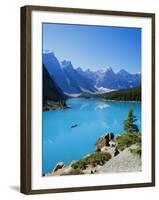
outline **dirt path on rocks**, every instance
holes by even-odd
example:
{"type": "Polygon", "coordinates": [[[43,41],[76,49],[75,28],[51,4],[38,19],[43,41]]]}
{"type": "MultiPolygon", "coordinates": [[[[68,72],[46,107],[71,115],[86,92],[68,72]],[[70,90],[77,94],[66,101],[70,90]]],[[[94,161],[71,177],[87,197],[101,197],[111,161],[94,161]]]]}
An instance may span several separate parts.
{"type": "Polygon", "coordinates": [[[141,171],[141,169],[142,165],[141,160],[138,156],[134,155],[130,152],[129,148],[127,148],[118,155],[109,160],[106,164],[102,166],[98,169],[97,169],[96,173],[106,173],[111,172],[109,173],[120,172],[132,172],[141,171]]]}

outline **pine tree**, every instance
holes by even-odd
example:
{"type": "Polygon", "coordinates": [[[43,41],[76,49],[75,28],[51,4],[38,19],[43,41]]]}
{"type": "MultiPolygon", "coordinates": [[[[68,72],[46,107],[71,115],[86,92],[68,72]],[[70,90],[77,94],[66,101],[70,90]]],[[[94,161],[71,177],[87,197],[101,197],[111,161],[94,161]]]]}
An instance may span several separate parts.
{"type": "Polygon", "coordinates": [[[128,113],[128,117],[127,118],[124,122],[124,128],[125,132],[129,133],[138,132],[139,132],[138,126],[134,123],[137,121],[135,114],[134,116],[134,114],[133,109],[130,109],[128,113]]]}

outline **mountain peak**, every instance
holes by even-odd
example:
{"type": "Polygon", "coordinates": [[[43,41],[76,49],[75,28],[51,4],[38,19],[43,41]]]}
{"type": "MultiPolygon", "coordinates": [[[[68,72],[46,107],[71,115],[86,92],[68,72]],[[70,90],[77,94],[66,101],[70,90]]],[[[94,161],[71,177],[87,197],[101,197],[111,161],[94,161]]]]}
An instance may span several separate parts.
{"type": "Polygon", "coordinates": [[[114,72],[112,68],[110,67],[108,67],[106,71],[106,73],[109,73],[114,74],[114,72]]]}
{"type": "Polygon", "coordinates": [[[82,72],[83,71],[81,67],[78,67],[76,70],[80,72],[82,72]]]}
{"type": "Polygon", "coordinates": [[[52,54],[54,57],[55,55],[52,51],[48,50],[45,50],[44,49],[43,54],[52,54]]]}
{"type": "Polygon", "coordinates": [[[61,62],[62,67],[71,67],[72,69],[72,65],[71,61],[70,61],[65,60],[61,62]]]}
{"type": "Polygon", "coordinates": [[[104,69],[100,69],[95,72],[98,74],[103,74],[107,71],[104,69]]]}
{"type": "Polygon", "coordinates": [[[124,75],[128,75],[130,73],[125,70],[126,69],[121,69],[117,74],[124,75]]]}

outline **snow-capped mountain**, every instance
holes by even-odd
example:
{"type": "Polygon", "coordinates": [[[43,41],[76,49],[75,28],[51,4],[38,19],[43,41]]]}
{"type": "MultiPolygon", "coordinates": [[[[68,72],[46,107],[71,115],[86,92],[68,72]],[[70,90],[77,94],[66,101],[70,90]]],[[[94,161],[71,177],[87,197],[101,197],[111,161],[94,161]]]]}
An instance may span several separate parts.
{"type": "Polygon", "coordinates": [[[134,74],[130,74],[130,73],[123,69],[122,69],[117,73],[116,74],[110,66],[109,68],[108,68],[104,70],[99,70],[95,72],[94,72],[90,70],[89,69],[84,71],[80,68],[81,69],[77,68],[77,69],[83,76],[88,77],[92,80],[96,88],[98,88],[100,91],[100,88],[104,88],[113,90],[129,88],[135,87],[141,84],[141,75],[140,73],[134,74]]]}
{"type": "Polygon", "coordinates": [[[79,66],[76,70],[70,61],[63,61],[60,63],[53,53],[49,51],[43,53],[43,63],[47,69],[49,73],[52,78],[63,92],[67,94],[96,93],[104,92],[122,89],[131,88],[141,85],[141,73],[133,74],[131,74],[122,68],[119,72],[115,73],[111,67],[104,69],[96,71],[91,71],[90,69],[84,70],[80,67],[79,66]]]}
{"type": "Polygon", "coordinates": [[[106,71],[102,72],[103,71],[98,72],[96,80],[96,85],[97,87],[101,87],[113,89],[116,89],[116,87],[114,87],[114,86],[116,82],[116,76],[113,70],[111,69],[113,68],[108,68],[106,71]]]}
{"type": "Polygon", "coordinates": [[[123,69],[122,69],[117,73],[116,73],[111,69],[113,68],[108,68],[105,72],[98,74],[97,73],[96,86],[98,87],[102,87],[111,89],[115,89],[116,90],[121,89],[132,88],[137,86],[141,84],[141,74],[131,74],[125,70],[123,69]]]}
{"type": "Polygon", "coordinates": [[[95,88],[93,83],[91,79],[87,78],[81,74],[76,70],[75,70],[70,61],[64,61],[60,63],[59,62],[55,56],[54,53],[50,52],[44,52],[43,55],[43,63],[48,71],[53,80],[55,81],[58,86],[64,93],[71,94],[78,94],[86,91],[92,93],[96,92],[96,88],[95,88]]]}
{"type": "Polygon", "coordinates": [[[135,74],[131,74],[126,71],[127,70],[122,69],[116,74],[119,82],[121,82],[122,88],[120,89],[125,88],[131,88],[141,85],[141,74],[139,73],[135,74]]]}
{"type": "Polygon", "coordinates": [[[68,83],[64,73],[63,74],[63,70],[62,70],[59,62],[55,56],[53,52],[47,51],[46,50],[43,54],[43,64],[46,68],[52,78],[58,86],[60,88],[64,91],[68,91],[69,93],[68,87],[68,83]]]}
{"type": "Polygon", "coordinates": [[[65,61],[61,62],[61,65],[64,72],[66,76],[69,81],[74,87],[78,88],[80,92],[96,92],[96,88],[95,88],[92,80],[88,77],[87,78],[81,74],[76,70],[73,67],[71,62],[69,61],[65,61]]]}

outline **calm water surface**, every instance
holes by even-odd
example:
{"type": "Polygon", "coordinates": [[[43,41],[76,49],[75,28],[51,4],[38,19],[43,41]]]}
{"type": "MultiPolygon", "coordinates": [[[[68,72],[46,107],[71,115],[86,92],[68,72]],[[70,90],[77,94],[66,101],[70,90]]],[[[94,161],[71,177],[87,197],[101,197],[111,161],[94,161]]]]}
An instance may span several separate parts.
{"type": "Polygon", "coordinates": [[[81,158],[85,155],[92,152],[95,148],[95,141],[102,135],[107,132],[112,132],[116,134],[122,133],[123,129],[123,122],[127,117],[128,112],[130,108],[132,108],[137,118],[137,124],[141,130],[141,103],[120,102],[116,102],[106,101],[96,98],[87,99],[85,98],[73,98],[67,100],[67,104],[72,107],[69,109],[44,112],[43,113],[43,164],[42,162],[43,173],[50,172],[52,171],[57,162],[61,161],[68,165],[72,160],[77,160],[81,158]],[[71,126],[77,124],[78,126],[72,129],[71,126]]]}

